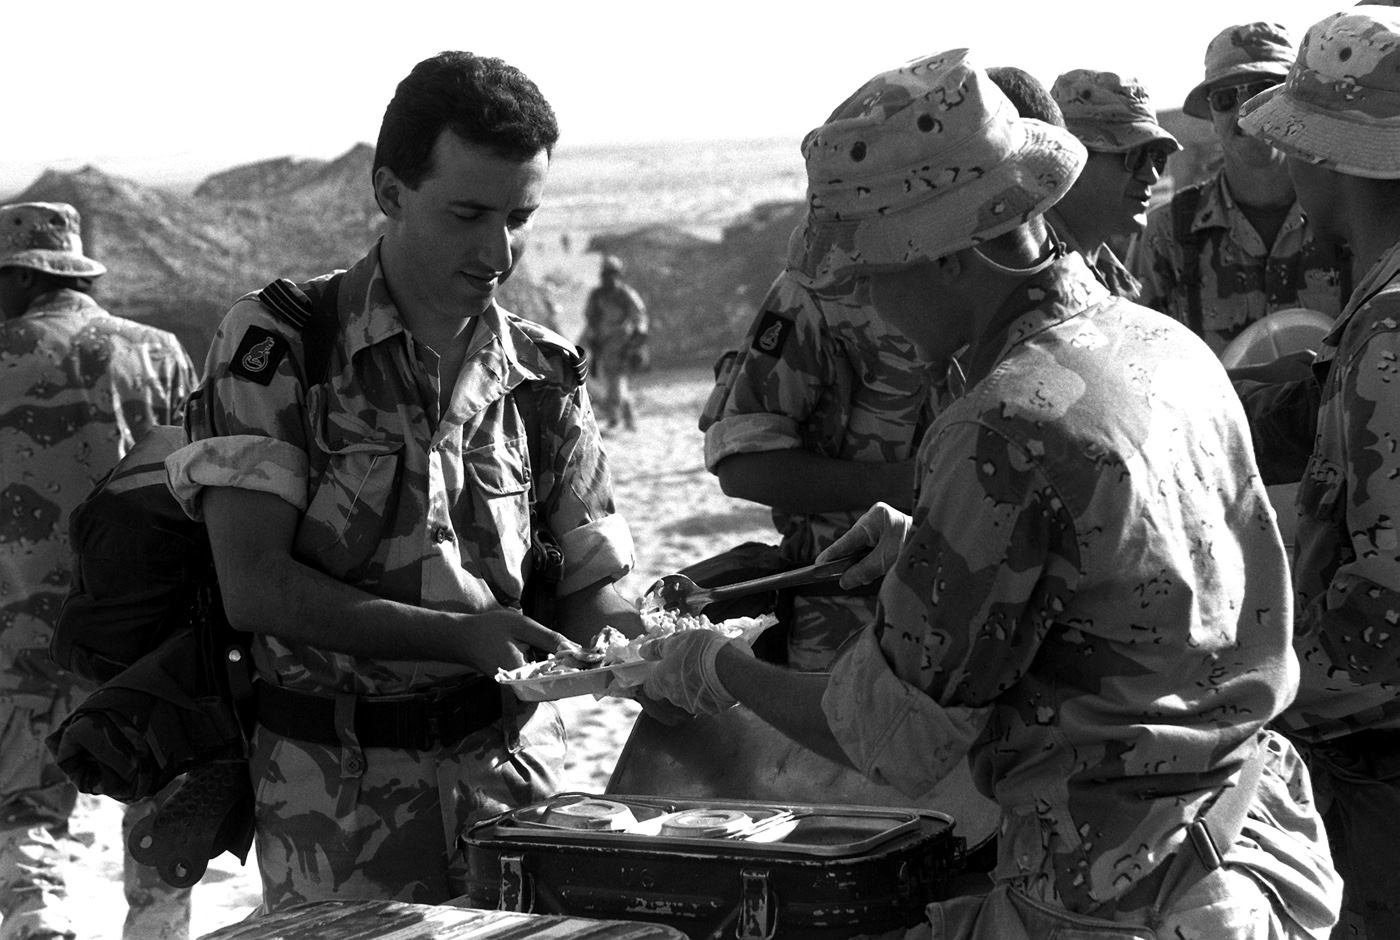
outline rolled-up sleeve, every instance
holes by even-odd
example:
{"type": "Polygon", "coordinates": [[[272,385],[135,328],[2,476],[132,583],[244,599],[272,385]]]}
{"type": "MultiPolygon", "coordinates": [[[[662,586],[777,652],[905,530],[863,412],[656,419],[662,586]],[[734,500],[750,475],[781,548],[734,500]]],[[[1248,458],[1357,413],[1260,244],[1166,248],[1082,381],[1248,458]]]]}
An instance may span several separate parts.
{"type": "Polygon", "coordinates": [[[294,329],[269,313],[251,294],[235,303],[219,327],[206,359],[205,380],[185,404],[185,428],[189,443],[166,460],[171,490],[191,517],[200,519],[199,500],[204,486],[229,487],[273,493],[303,512],[307,506],[308,442],[307,396],[300,355],[301,339],[294,329]],[[245,367],[243,375],[234,370],[243,359],[263,364],[263,374],[245,367]]]}

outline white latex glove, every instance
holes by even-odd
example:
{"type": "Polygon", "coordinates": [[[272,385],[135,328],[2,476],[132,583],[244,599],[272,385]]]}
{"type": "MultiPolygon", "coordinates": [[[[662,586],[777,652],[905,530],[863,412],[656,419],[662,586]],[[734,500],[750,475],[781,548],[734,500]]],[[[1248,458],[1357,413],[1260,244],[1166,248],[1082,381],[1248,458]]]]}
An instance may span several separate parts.
{"type": "Polygon", "coordinates": [[[893,566],[901,551],[912,525],[912,517],[883,502],[877,502],[845,533],[816,557],[815,562],[819,564],[834,558],[854,554],[864,547],[872,547],[871,551],[842,575],[839,583],[841,587],[850,590],[879,579],[893,566]]]}
{"type": "MultiPolygon", "coordinates": [[[[720,648],[734,641],[717,631],[702,629],[689,629],[649,641],[639,648],[642,658],[656,663],[643,685],[643,693],[650,699],[669,702],[692,715],[713,715],[738,703],[723,686],[717,675],[715,662],[720,648]]],[[[736,648],[752,653],[743,643],[737,643],[736,648]]]]}

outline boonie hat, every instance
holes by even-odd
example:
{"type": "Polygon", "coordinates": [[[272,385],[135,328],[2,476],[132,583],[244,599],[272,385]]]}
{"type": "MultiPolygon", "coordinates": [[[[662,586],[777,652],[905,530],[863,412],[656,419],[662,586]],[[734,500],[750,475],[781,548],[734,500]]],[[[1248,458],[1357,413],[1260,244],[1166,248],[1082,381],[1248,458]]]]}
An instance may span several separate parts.
{"type": "Polygon", "coordinates": [[[1241,84],[1252,80],[1270,78],[1281,80],[1288,72],[1295,58],[1295,50],[1285,27],[1277,23],[1256,22],[1229,27],[1222,31],[1210,42],[1205,55],[1205,79],[1188,94],[1182,110],[1190,116],[1210,120],[1208,93],[1218,85],[1241,84]]]}
{"type": "Polygon", "coordinates": [[[1180,150],[1181,146],[1172,134],[1159,125],[1147,91],[1135,78],[1122,76],[1115,72],[1078,69],[1059,75],[1050,92],[1063,114],[1067,128],[1091,151],[1122,153],[1148,143],[1159,141],[1167,145],[1170,151],[1180,150]]]}
{"type": "Polygon", "coordinates": [[[1257,135],[1285,154],[1350,175],[1381,179],[1400,179],[1400,10],[1372,5],[1363,12],[1336,13],[1311,27],[1285,84],[1253,97],[1241,111],[1240,128],[1257,135]]]}
{"type": "Polygon", "coordinates": [[[1087,157],[1084,147],[1066,130],[1020,116],[1005,95],[970,60],[966,48],[914,60],[872,78],[834,111],[825,124],[809,132],[801,145],[809,178],[806,220],[795,229],[789,243],[788,269],[797,281],[813,288],[828,287],[868,268],[901,266],[939,258],[1004,233],[1045,211],[1071,187],[1087,157]]]}
{"type": "Polygon", "coordinates": [[[84,256],[81,238],[79,212],[67,203],[29,202],[0,206],[0,267],[26,267],[60,276],[95,277],[106,273],[105,266],[84,256]]]}
{"type": "Polygon", "coordinates": [[[601,273],[607,273],[611,272],[619,274],[622,273],[623,267],[621,261],[616,256],[608,254],[604,256],[601,263],[601,273]]]}

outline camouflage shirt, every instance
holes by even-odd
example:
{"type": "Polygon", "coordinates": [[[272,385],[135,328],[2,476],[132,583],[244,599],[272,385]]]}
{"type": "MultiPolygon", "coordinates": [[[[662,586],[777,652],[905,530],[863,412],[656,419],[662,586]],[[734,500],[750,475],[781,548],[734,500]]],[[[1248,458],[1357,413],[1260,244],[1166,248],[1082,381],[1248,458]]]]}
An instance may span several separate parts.
{"type": "MultiPolygon", "coordinates": [[[[1190,227],[1198,243],[1202,336],[1217,355],[1251,323],[1276,310],[1300,307],[1316,310],[1334,317],[1340,312],[1343,276],[1332,247],[1313,241],[1297,203],[1290,210],[1270,250],[1265,248],[1264,242],[1231,196],[1222,170],[1203,189],[1190,227]]],[[[1142,283],[1140,302],[1187,324],[1189,317],[1189,290],[1184,284],[1184,252],[1191,248],[1181,243],[1174,230],[1171,202],[1150,212],[1145,233],[1136,242],[1127,262],[1133,273],[1142,283]]]]}
{"type": "MultiPolygon", "coordinates": [[[[894,462],[911,458],[934,413],[935,391],[909,342],[850,296],[822,296],[798,284],[786,271],[774,281],[736,358],[721,375],[699,424],[705,435],[705,464],[714,473],[721,461],[734,454],[796,449],[843,460],[894,462]]],[[[807,563],[858,520],[860,511],[797,515],[775,510],[773,516],[788,558],[807,563]]]]}
{"type": "Polygon", "coordinates": [[[919,452],[923,485],[904,550],[882,586],[880,618],[837,663],[823,704],[832,729],[855,765],[873,778],[921,795],[969,753],[980,785],[1004,810],[997,877],[1074,911],[1108,917],[1136,885],[1182,843],[1185,825],[1255,747],[1256,735],[1292,698],[1298,673],[1290,642],[1290,598],[1283,547],[1252,454],[1243,412],[1215,358],[1181,326],[1143,308],[1111,298],[1073,253],[1036,276],[1003,308],[1007,330],[999,353],[977,373],[987,375],[937,418],[919,452]]]}
{"type": "Polygon", "coordinates": [[[1298,493],[1299,521],[1294,569],[1297,649],[1303,671],[1297,701],[1280,723],[1284,729],[1312,739],[1330,738],[1367,728],[1400,728],[1400,595],[1400,460],[1394,441],[1400,430],[1400,402],[1395,387],[1400,359],[1400,247],[1388,251],[1357,286],[1353,299],[1322,345],[1314,369],[1324,372],[1314,447],[1298,493]]]}
{"type": "Polygon", "coordinates": [[[630,339],[647,334],[649,323],[645,305],[640,296],[633,288],[619,280],[612,289],[601,286],[595,287],[588,296],[585,307],[585,335],[583,341],[605,374],[610,374],[621,367],[630,339]]]}
{"type": "MultiPolygon", "coordinates": [[[[438,357],[408,333],[386,287],[377,247],[345,274],[339,288],[340,332],[330,356],[326,382],[305,388],[296,333],[250,294],[233,305],[213,339],[204,386],[192,397],[186,420],[191,443],[168,461],[173,490],[193,516],[202,486],[225,486],[274,493],[303,512],[293,543],[294,555],[318,570],[380,597],[412,605],[469,613],[518,606],[529,567],[529,493],[533,479],[541,517],[561,545],[565,560],[560,594],[623,576],[633,560],[630,533],[622,518],[614,514],[609,472],[585,388],[566,379],[568,364],[545,349],[568,342],[495,307],[478,317],[450,404],[439,418],[438,357]],[[542,436],[540,466],[531,467],[526,419],[511,392],[529,381],[538,391],[534,425],[542,436]]],[[[468,667],[449,663],[375,661],[258,634],[254,651],[259,670],[288,687],[386,695],[422,688],[465,673],[468,667]]]]}
{"type": "Polygon", "coordinates": [[[39,707],[53,701],[54,689],[75,681],[51,662],[48,651],[53,629],[70,580],[69,515],[151,425],[173,423],[196,378],[192,363],[177,339],[169,333],[108,314],[90,296],[66,288],[38,297],[23,316],[0,323],[0,558],[0,694],[12,696],[17,703],[39,707]]]}

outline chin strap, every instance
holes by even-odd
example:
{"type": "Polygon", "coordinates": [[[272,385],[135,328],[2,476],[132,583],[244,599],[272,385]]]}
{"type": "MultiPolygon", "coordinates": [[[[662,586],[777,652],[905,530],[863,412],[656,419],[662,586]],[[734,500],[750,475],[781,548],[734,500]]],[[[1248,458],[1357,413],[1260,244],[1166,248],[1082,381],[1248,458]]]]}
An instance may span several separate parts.
{"type": "Polygon", "coordinates": [[[1048,224],[1045,228],[1048,248],[1048,253],[1044,259],[1031,266],[1024,268],[1009,267],[994,260],[985,254],[979,246],[972,246],[972,252],[985,266],[1005,276],[1023,278],[1032,276],[1041,272],[1065,256],[1066,250],[1064,244],[1048,224]]]}

